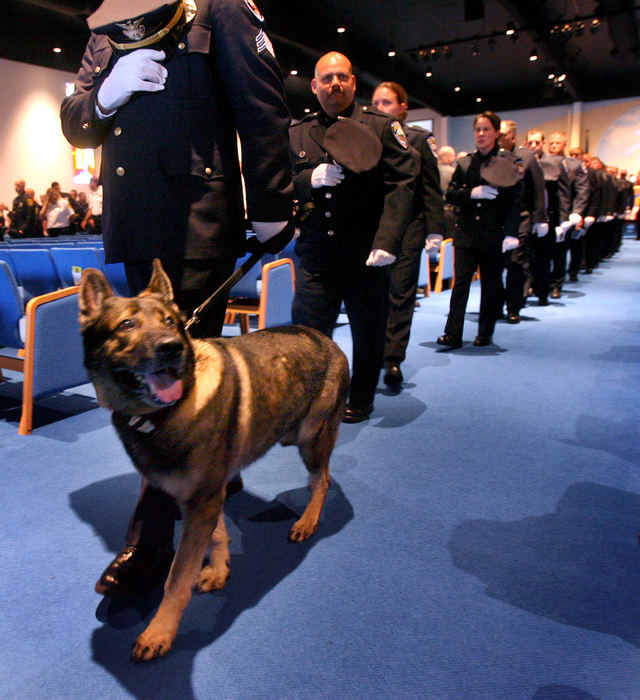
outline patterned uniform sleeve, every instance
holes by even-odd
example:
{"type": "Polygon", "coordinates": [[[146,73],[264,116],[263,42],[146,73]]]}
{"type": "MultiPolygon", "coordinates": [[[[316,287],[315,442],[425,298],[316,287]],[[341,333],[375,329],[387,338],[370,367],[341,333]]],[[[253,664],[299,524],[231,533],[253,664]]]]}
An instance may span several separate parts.
{"type": "Polygon", "coordinates": [[[61,107],[61,115],[62,131],[69,142],[78,148],[96,148],[101,145],[109,129],[110,119],[101,120],[97,118],[95,111],[97,92],[101,84],[112,54],[106,38],[92,35],[85,50],[80,69],[76,77],[74,93],[63,100],[61,107]]]}
{"type": "Polygon", "coordinates": [[[288,130],[290,118],[285,99],[281,73],[259,11],[251,0],[219,0],[210,3],[211,22],[217,63],[231,104],[242,147],[242,169],[246,187],[248,216],[251,220],[264,221],[287,220],[291,218],[293,190],[289,152],[288,130]]]}
{"type": "Polygon", "coordinates": [[[399,246],[400,240],[411,219],[415,186],[415,180],[418,174],[418,167],[417,162],[409,147],[403,147],[394,134],[391,127],[392,121],[388,120],[385,124],[382,136],[383,151],[382,156],[383,177],[385,189],[384,206],[372,247],[387,251],[395,255],[399,246]]]}

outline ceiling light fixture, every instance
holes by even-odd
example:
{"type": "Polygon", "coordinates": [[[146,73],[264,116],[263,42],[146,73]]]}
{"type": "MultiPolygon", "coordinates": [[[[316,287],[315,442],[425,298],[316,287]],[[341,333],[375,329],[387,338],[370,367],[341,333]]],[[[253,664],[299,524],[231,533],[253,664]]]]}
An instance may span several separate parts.
{"type": "Polygon", "coordinates": [[[346,29],[345,27],[338,27],[337,29],[337,33],[342,34],[340,33],[345,33],[346,29]]]}
{"type": "Polygon", "coordinates": [[[457,85],[454,87],[454,91],[456,92],[460,92],[461,90],[461,86],[457,85]]]}
{"type": "Polygon", "coordinates": [[[473,57],[474,56],[478,56],[480,53],[479,47],[478,47],[477,43],[473,43],[471,47],[473,57]]]}
{"type": "Polygon", "coordinates": [[[590,30],[592,34],[594,34],[600,29],[601,23],[599,19],[598,18],[594,18],[591,23],[590,30]]]}
{"type": "Polygon", "coordinates": [[[58,47],[54,47],[53,50],[54,53],[61,53],[62,49],[58,47]]]}
{"type": "Polygon", "coordinates": [[[476,100],[477,104],[478,103],[482,102],[482,97],[477,97],[476,100]]]}
{"type": "Polygon", "coordinates": [[[390,47],[387,54],[390,57],[394,57],[396,56],[396,52],[394,48],[395,47],[390,47]]]}
{"type": "Polygon", "coordinates": [[[424,75],[428,78],[432,77],[433,73],[431,69],[429,67],[424,75]]]}
{"type": "Polygon", "coordinates": [[[506,35],[509,36],[513,36],[515,33],[515,25],[513,21],[509,21],[507,24],[506,35]]]}
{"type": "Polygon", "coordinates": [[[298,75],[298,71],[294,69],[290,71],[290,75],[294,76],[298,75]]]}
{"type": "Polygon", "coordinates": [[[529,59],[532,62],[538,60],[538,53],[536,47],[534,46],[531,51],[531,53],[529,59]]]}

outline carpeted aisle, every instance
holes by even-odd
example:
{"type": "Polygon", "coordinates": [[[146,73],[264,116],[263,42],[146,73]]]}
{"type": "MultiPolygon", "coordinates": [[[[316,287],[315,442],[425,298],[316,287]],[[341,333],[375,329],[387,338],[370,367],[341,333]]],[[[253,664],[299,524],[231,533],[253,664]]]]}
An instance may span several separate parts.
{"type": "MultiPolygon", "coordinates": [[[[422,698],[441,700],[628,700],[640,697],[640,546],[640,242],[626,238],[620,254],[567,288],[562,298],[548,307],[527,306],[521,325],[497,324],[493,346],[474,349],[479,287],[473,284],[463,348],[447,352],[434,344],[444,325],[450,293],[425,298],[416,312],[402,393],[392,396],[382,384],[369,422],[344,426],[332,462],[333,483],[317,536],[300,546],[287,543],[286,532],[307,498],[305,472],[294,448],[276,448],[245,473],[245,490],[226,504],[232,547],[232,577],[223,592],[193,597],[170,655],[145,666],[129,662],[130,645],[152,616],[162,591],[136,601],[112,602],[93,593],[94,581],[119,547],[140,484],[111,428],[108,415],[87,398],[91,409],[38,427],[30,437],[18,437],[15,412],[7,411],[0,423],[0,460],[3,472],[0,518],[4,545],[0,553],[1,699],[165,698],[187,700],[422,698]]],[[[349,326],[340,326],[335,338],[350,355],[349,326]]],[[[3,397],[20,386],[14,378],[0,390],[3,397]]]]}

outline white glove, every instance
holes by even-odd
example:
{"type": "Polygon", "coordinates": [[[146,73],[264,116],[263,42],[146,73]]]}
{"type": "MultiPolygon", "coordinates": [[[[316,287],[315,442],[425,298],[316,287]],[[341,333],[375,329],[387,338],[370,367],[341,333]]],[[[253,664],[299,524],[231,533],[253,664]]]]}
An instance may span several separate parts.
{"type": "Polygon", "coordinates": [[[428,234],[425,243],[425,250],[429,251],[434,250],[439,250],[443,240],[443,234],[428,234]]]}
{"type": "Polygon", "coordinates": [[[613,220],[614,218],[614,216],[612,215],[607,215],[605,218],[605,222],[609,222],[613,220]]]}
{"type": "Polygon", "coordinates": [[[366,266],[384,266],[392,264],[396,260],[396,256],[381,249],[372,249],[366,261],[366,266]]]}
{"type": "Polygon", "coordinates": [[[125,104],[135,92],[154,92],[163,90],[168,71],[160,62],[166,58],[164,51],[148,49],[138,49],[119,58],[110,73],[101,85],[97,96],[99,112],[104,116],[109,116],[119,107],[125,104]]]}
{"type": "Polygon", "coordinates": [[[571,228],[572,224],[568,221],[560,223],[560,225],[555,227],[556,237],[556,242],[560,242],[564,241],[566,234],[567,230],[571,228]]]}
{"type": "Polygon", "coordinates": [[[252,222],[252,229],[255,233],[260,243],[263,243],[278,234],[284,229],[288,222],[286,221],[281,221],[277,222],[252,222]]]}
{"type": "Polygon", "coordinates": [[[543,223],[538,223],[534,224],[532,228],[532,232],[538,237],[543,237],[547,235],[549,231],[549,224],[545,222],[543,223]]]}
{"type": "Polygon", "coordinates": [[[587,229],[594,223],[595,223],[595,218],[592,216],[588,216],[584,218],[584,228],[587,229]]]}
{"type": "Polygon", "coordinates": [[[582,216],[578,213],[574,212],[569,215],[568,220],[570,224],[579,228],[582,226],[583,221],[582,216]]]}
{"type": "Polygon", "coordinates": [[[334,164],[324,163],[317,166],[313,171],[311,175],[311,184],[312,188],[318,188],[327,186],[330,187],[338,185],[344,178],[342,166],[334,164]]]}
{"type": "Polygon", "coordinates": [[[519,246],[520,243],[517,237],[510,236],[506,236],[503,240],[502,245],[502,251],[503,253],[508,251],[514,249],[519,246]]]}
{"type": "Polygon", "coordinates": [[[488,185],[480,185],[473,188],[470,195],[471,199],[486,199],[491,200],[495,199],[498,195],[498,189],[492,186],[488,185]]]}

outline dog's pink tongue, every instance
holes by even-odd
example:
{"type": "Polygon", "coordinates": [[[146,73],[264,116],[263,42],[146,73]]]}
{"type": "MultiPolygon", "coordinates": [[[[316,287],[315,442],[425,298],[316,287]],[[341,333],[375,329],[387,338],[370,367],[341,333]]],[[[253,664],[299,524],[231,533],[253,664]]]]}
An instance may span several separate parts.
{"type": "Polygon", "coordinates": [[[159,374],[157,375],[149,375],[147,379],[152,391],[157,398],[164,403],[171,403],[178,400],[182,397],[183,389],[183,384],[182,380],[171,381],[168,375],[159,374]]]}

